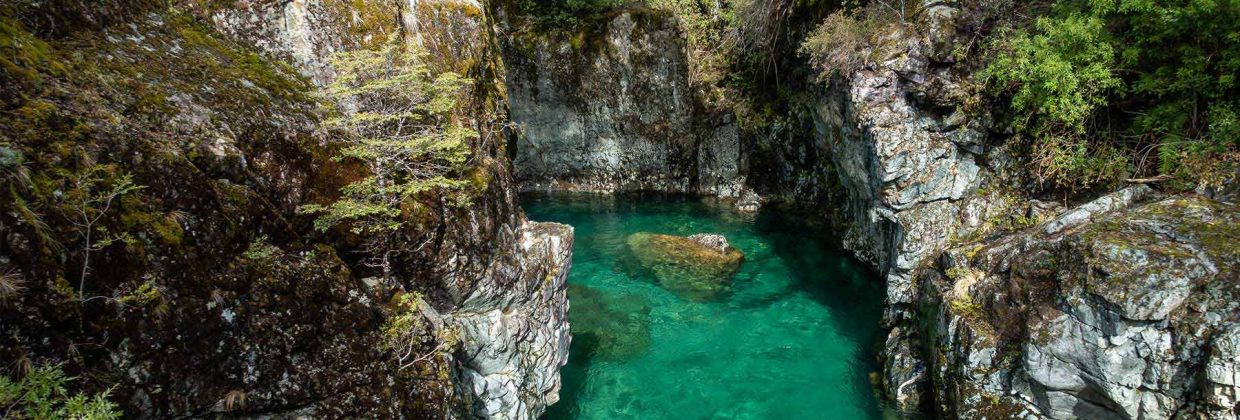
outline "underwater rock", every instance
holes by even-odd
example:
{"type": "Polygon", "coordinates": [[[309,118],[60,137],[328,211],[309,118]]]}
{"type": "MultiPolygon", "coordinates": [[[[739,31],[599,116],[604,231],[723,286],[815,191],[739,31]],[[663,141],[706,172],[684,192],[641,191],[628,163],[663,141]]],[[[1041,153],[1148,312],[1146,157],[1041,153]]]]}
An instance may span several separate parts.
{"type": "Polygon", "coordinates": [[[611,361],[630,359],[645,353],[649,349],[651,341],[650,326],[650,307],[646,299],[635,295],[624,295],[620,296],[604,293],[594,288],[580,285],[569,285],[568,292],[571,303],[569,311],[570,329],[574,342],[574,346],[582,346],[590,356],[611,361]]]}
{"type": "Polygon", "coordinates": [[[658,284],[684,298],[697,301],[717,300],[730,291],[732,278],[739,268],[744,259],[743,253],[728,244],[726,239],[720,235],[699,234],[687,237],[640,232],[629,236],[626,241],[629,250],[640,267],[652,273],[658,284]]]}

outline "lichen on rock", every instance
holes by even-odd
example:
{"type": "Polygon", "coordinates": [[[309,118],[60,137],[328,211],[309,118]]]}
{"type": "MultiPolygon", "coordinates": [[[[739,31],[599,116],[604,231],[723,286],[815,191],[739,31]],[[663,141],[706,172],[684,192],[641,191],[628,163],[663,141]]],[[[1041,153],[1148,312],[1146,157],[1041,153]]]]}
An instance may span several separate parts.
{"type": "Polygon", "coordinates": [[[981,250],[948,250],[939,261],[938,268],[921,276],[928,301],[962,294],[978,304],[975,312],[953,305],[944,308],[933,322],[934,382],[941,412],[966,417],[983,414],[993,404],[981,404],[978,395],[996,395],[994,402],[1025,414],[1051,418],[1168,418],[1189,414],[1213,418],[1235,407],[1219,409],[1234,391],[1229,382],[1236,367],[1215,357],[1230,351],[1226,339],[1234,328],[1240,287],[1239,256],[1233,244],[1240,240],[1240,209],[1199,196],[1156,198],[1144,187],[1134,187],[1090,202],[1038,226],[982,243],[981,250]],[[966,288],[945,280],[960,272],[974,273],[976,277],[966,288]],[[1218,381],[1198,382],[1202,377],[1215,377],[1218,381]]]}

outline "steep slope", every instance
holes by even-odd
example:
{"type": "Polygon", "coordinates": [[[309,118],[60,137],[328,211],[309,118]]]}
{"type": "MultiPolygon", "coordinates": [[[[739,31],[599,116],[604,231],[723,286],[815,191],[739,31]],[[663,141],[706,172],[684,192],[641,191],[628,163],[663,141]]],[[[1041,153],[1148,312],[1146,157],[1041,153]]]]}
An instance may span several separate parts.
{"type": "Polygon", "coordinates": [[[374,2],[357,11],[353,2],[329,1],[234,4],[111,1],[84,8],[71,1],[6,5],[0,25],[4,117],[0,119],[0,150],[5,199],[0,205],[0,267],[17,291],[3,296],[0,354],[20,367],[62,363],[81,389],[105,390],[130,414],[165,416],[310,414],[315,416],[445,418],[469,416],[531,418],[556,399],[559,366],[565,362],[568,341],[564,287],[572,241],[571,227],[527,222],[516,205],[500,142],[488,130],[500,105],[482,10],[468,3],[420,3],[415,12],[396,2],[374,2]],[[412,224],[403,234],[413,246],[399,256],[395,284],[380,282],[357,254],[359,238],[342,230],[319,235],[297,207],[334,198],[342,186],[364,173],[362,167],[333,159],[336,134],[322,130],[314,86],[332,75],[325,53],[412,32],[406,22],[417,16],[419,37],[438,61],[476,78],[471,99],[483,140],[471,146],[473,205],[462,209],[430,194],[405,211],[412,224]],[[401,318],[415,321],[408,353],[383,350],[388,327],[401,318]],[[473,31],[466,51],[445,47],[464,27],[473,31]],[[74,220],[83,210],[99,220],[85,229],[74,220]],[[119,191],[109,203],[91,199],[119,191]]]}

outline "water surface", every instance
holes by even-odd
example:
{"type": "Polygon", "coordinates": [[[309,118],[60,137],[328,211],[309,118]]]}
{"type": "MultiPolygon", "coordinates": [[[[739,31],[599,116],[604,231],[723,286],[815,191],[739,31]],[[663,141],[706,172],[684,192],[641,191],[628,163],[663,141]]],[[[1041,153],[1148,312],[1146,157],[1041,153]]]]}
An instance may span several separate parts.
{"type": "Polygon", "coordinates": [[[881,285],[844,254],[821,242],[825,238],[793,218],[769,211],[745,216],[726,207],[689,198],[616,197],[601,195],[530,195],[522,198],[530,220],[570,223],[577,231],[570,282],[570,321],[575,332],[568,365],[564,368],[561,401],[548,409],[547,419],[690,419],[713,418],[791,419],[863,419],[880,417],[880,409],[867,376],[875,370],[874,353],[882,300],[881,285]],[[660,287],[627,258],[626,236],[640,231],[678,235],[720,233],[747,255],[729,294],[716,301],[694,302],[660,287]]]}

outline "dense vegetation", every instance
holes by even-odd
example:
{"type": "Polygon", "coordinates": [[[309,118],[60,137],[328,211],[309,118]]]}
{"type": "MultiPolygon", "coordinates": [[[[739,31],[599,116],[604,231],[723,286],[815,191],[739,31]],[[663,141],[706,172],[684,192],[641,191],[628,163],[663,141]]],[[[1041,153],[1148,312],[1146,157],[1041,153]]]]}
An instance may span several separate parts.
{"type": "MultiPolygon", "coordinates": [[[[975,69],[979,77],[972,81],[1002,120],[1018,134],[1017,145],[1029,171],[1043,187],[1078,192],[1130,182],[1163,182],[1171,189],[1214,187],[1235,176],[1240,160],[1240,93],[1236,79],[1240,72],[1240,1],[1063,0],[1017,4],[999,0],[968,3],[970,20],[957,27],[967,39],[954,53],[961,66],[975,69]]],[[[919,36],[916,8],[899,12],[883,1],[840,10],[828,17],[804,45],[804,50],[825,78],[863,68],[874,57],[883,57],[892,37],[919,36]]]]}
{"type": "Polygon", "coordinates": [[[1014,126],[1033,138],[1033,165],[1046,179],[1061,185],[1086,187],[1096,183],[1114,182],[1122,176],[1161,175],[1172,178],[1174,186],[1185,188],[1199,184],[1212,187],[1235,175],[1240,156],[1240,84],[1240,1],[1199,1],[1099,0],[1086,2],[1061,0],[1051,4],[1049,13],[1034,20],[1031,25],[1001,32],[992,45],[993,58],[985,72],[997,91],[1010,95],[1014,126]]]}
{"type": "MultiPolygon", "coordinates": [[[[375,49],[353,54],[354,61],[393,59],[407,66],[357,66],[359,78],[334,97],[360,113],[323,113],[321,91],[289,64],[219,31],[210,19],[159,0],[29,1],[0,3],[0,337],[0,374],[13,379],[0,384],[0,417],[13,417],[30,406],[52,407],[56,418],[77,417],[83,393],[96,408],[111,400],[132,415],[139,411],[169,416],[278,408],[284,398],[307,400],[340,394],[335,388],[386,393],[382,404],[353,401],[337,405],[353,412],[438,412],[449,400],[438,392],[440,361],[424,359],[391,382],[405,362],[382,345],[384,318],[402,307],[380,307],[385,295],[357,304],[361,278],[389,275],[407,289],[426,288],[436,251],[401,250],[395,274],[374,266],[366,239],[386,236],[354,234],[350,216],[326,233],[315,231],[315,216],[330,216],[338,203],[370,204],[376,175],[373,156],[403,153],[417,164],[434,163],[435,170],[418,174],[386,173],[396,195],[431,189],[417,199],[400,202],[398,223],[410,235],[447,235],[426,225],[444,224],[446,208],[467,186],[488,185],[490,169],[477,170],[474,120],[455,119],[483,95],[472,95],[473,78],[460,77],[486,65],[470,61],[445,72],[445,51],[387,54],[385,37],[366,38],[375,49]],[[271,369],[304,386],[290,392],[274,382],[247,381],[245,372],[271,369]],[[367,129],[396,121],[410,122],[406,130],[384,138],[367,129]],[[51,399],[37,399],[27,389],[52,389],[51,399]],[[27,366],[58,366],[61,377],[49,374],[27,366]],[[311,215],[296,210],[318,203],[324,212],[311,215]],[[376,77],[377,67],[394,71],[376,77]],[[378,102],[406,107],[370,106],[378,102]],[[438,141],[415,142],[429,135],[438,141]]],[[[423,356],[438,344],[421,330],[413,349],[423,356]]]]}
{"type": "Polygon", "coordinates": [[[6,376],[0,376],[0,411],[0,417],[11,419],[47,420],[56,419],[108,420],[121,418],[121,414],[115,405],[107,399],[108,391],[94,395],[72,394],[67,390],[67,384],[77,378],[67,376],[59,366],[50,365],[38,367],[27,367],[28,372],[19,380],[15,381],[6,376]]]}

